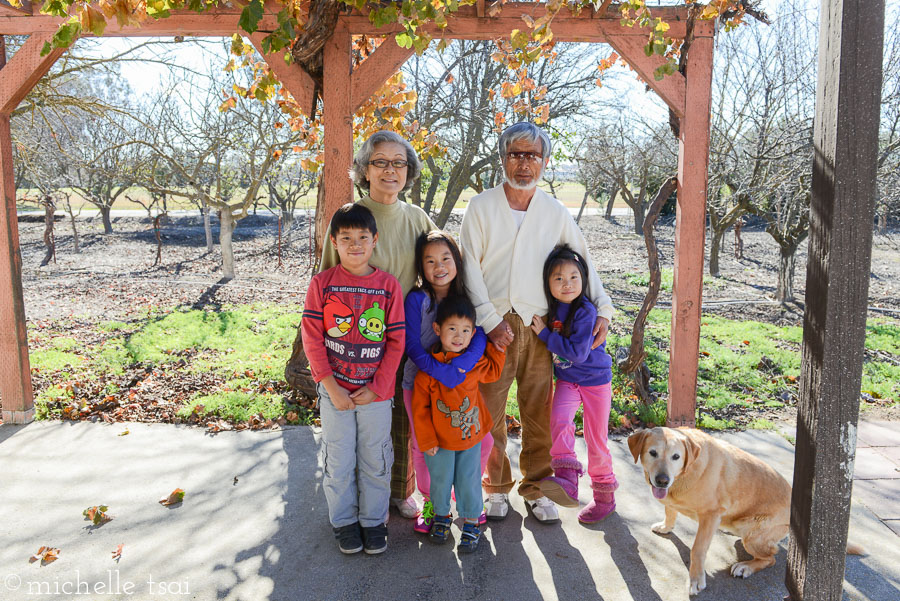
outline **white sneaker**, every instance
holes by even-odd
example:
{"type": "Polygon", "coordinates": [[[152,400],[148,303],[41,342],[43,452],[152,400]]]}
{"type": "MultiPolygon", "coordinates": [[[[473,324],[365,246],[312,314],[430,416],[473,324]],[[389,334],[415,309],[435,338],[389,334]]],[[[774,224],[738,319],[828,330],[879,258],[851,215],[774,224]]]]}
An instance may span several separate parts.
{"type": "Polygon", "coordinates": [[[485,508],[485,514],[488,520],[503,520],[507,515],[509,510],[508,495],[504,493],[489,493],[485,508]]]}
{"type": "Polygon", "coordinates": [[[396,507],[403,518],[412,519],[418,515],[420,509],[414,497],[409,497],[405,499],[392,498],[390,503],[396,507]]]}
{"type": "Polygon", "coordinates": [[[556,506],[547,496],[542,496],[534,500],[528,500],[527,502],[535,518],[542,523],[553,523],[559,521],[559,514],[556,506]]]}

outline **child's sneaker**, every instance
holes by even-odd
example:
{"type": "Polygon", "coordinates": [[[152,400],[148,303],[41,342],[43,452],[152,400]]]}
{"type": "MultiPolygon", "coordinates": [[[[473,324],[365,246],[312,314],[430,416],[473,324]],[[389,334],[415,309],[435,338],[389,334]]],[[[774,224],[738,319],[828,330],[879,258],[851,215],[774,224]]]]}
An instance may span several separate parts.
{"type": "Polygon", "coordinates": [[[410,519],[415,518],[420,510],[414,497],[409,497],[404,499],[392,498],[390,502],[396,507],[403,518],[410,519]]]}
{"type": "Polygon", "coordinates": [[[464,523],[457,549],[458,553],[472,553],[477,549],[480,538],[480,530],[477,524],[467,522],[464,523]]]}
{"type": "Polygon", "coordinates": [[[370,554],[378,554],[384,552],[387,548],[387,528],[383,523],[373,527],[362,527],[362,536],[365,553],[370,554]]]}
{"type": "Polygon", "coordinates": [[[434,511],[432,502],[430,500],[426,500],[423,505],[423,507],[416,519],[416,522],[414,526],[414,531],[420,533],[428,534],[430,532],[434,516],[434,511]]]}
{"type": "Polygon", "coordinates": [[[342,553],[347,554],[352,554],[357,553],[363,550],[363,545],[362,534],[360,530],[360,524],[358,522],[345,526],[333,528],[334,533],[339,542],[339,546],[342,553]]]}
{"type": "Polygon", "coordinates": [[[451,516],[440,516],[434,515],[429,536],[429,541],[439,544],[445,543],[449,539],[452,520],[451,516]]]}
{"type": "Polygon", "coordinates": [[[483,510],[478,519],[478,524],[479,526],[483,526],[487,521],[486,509],[485,509],[483,505],[483,510]]]}

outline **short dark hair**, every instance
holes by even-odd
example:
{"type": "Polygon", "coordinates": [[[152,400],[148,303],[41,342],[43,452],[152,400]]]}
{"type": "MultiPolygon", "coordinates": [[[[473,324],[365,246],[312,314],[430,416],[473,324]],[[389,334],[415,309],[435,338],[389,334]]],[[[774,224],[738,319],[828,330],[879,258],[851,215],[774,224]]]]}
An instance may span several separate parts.
{"type": "Polygon", "coordinates": [[[476,315],[475,307],[467,297],[462,295],[449,295],[437,305],[434,323],[440,326],[448,319],[452,317],[460,317],[468,319],[475,325],[476,315]]]}
{"type": "Polygon", "coordinates": [[[343,229],[357,229],[368,230],[373,236],[377,234],[377,227],[375,218],[371,211],[363,205],[356,203],[347,203],[340,207],[334,214],[331,220],[330,227],[330,236],[334,237],[343,229]]]}

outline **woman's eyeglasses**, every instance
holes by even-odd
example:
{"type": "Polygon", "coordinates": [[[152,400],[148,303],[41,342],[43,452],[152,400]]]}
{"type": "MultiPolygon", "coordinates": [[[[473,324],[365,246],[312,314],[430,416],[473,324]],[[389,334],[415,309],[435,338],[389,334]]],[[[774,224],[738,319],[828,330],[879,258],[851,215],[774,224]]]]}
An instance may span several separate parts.
{"type": "Polygon", "coordinates": [[[523,152],[513,151],[506,154],[506,158],[518,161],[538,161],[543,158],[541,154],[530,152],[523,152]]]}
{"type": "Polygon", "coordinates": [[[399,159],[392,160],[380,159],[376,159],[374,160],[370,160],[368,164],[380,169],[385,169],[390,165],[396,169],[401,169],[408,166],[408,161],[399,159]]]}

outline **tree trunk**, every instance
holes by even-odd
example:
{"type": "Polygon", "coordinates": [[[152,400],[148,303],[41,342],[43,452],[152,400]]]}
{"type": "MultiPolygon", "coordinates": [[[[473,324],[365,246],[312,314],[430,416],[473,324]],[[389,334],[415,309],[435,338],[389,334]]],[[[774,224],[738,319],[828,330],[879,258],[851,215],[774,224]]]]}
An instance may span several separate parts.
{"type": "Polygon", "coordinates": [[[112,234],[113,232],[110,216],[111,208],[110,206],[105,206],[99,206],[100,212],[104,229],[104,234],[112,234]]]}
{"type": "Polygon", "coordinates": [[[576,224],[580,223],[581,218],[589,197],[589,192],[586,188],[583,198],[579,211],[576,218],[576,224]]]}
{"type": "Polygon", "coordinates": [[[48,196],[48,200],[44,203],[45,209],[45,231],[43,237],[47,250],[46,254],[39,267],[47,266],[55,256],[54,221],[55,206],[48,196]]]}
{"type": "Polygon", "coordinates": [[[291,245],[291,230],[294,219],[294,215],[292,210],[282,210],[281,212],[282,220],[282,248],[289,248],[291,245]]]}
{"type": "Polygon", "coordinates": [[[739,260],[743,260],[743,242],[741,234],[741,231],[743,223],[743,219],[739,218],[735,223],[734,228],[734,247],[735,259],[739,260]]]}
{"type": "Polygon", "coordinates": [[[793,285],[793,278],[795,270],[796,258],[796,246],[790,247],[781,247],[780,252],[778,272],[778,282],[776,294],[776,300],[782,304],[790,302],[794,300],[793,285]]]}
{"type": "Polygon", "coordinates": [[[220,211],[220,248],[221,252],[223,277],[230,280],[235,277],[233,248],[232,241],[232,236],[235,225],[235,222],[230,207],[226,207],[220,211]]]}
{"type": "Polygon", "coordinates": [[[211,228],[210,211],[210,207],[204,202],[201,209],[201,212],[203,216],[203,221],[206,243],[206,252],[209,253],[213,252],[213,240],[211,228]]]}
{"type": "Polygon", "coordinates": [[[73,249],[76,254],[80,253],[79,238],[77,229],[76,224],[76,219],[74,213],[70,212],[69,214],[71,223],[71,227],[73,235],[73,249]]]}
{"type": "Polygon", "coordinates": [[[613,188],[610,193],[609,199],[607,203],[605,217],[608,221],[611,219],[615,201],[618,191],[616,188],[613,188]]]}
{"type": "Polygon", "coordinates": [[[637,235],[643,236],[643,226],[646,208],[646,202],[638,201],[633,205],[634,231],[637,235]]]}
{"type": "Polygon", "coordinates": [[[455,205],[466,186],[467,186],[470,174],[469,167],[470,160],[463,160],[455,166],[450,172],[449,181],[444,200],[440,211],[435,221],[436,225],[440,228],[444,228],[455,205]]]}
{"type": "Polygon", "coordinates": [[[724,232],[711,228],[711,237],[709,255],[709,274],[713,277],[719,277],[720,273],[719,262],[719,256],[721,248],[721,244],[724,236],[724,232]]]}

